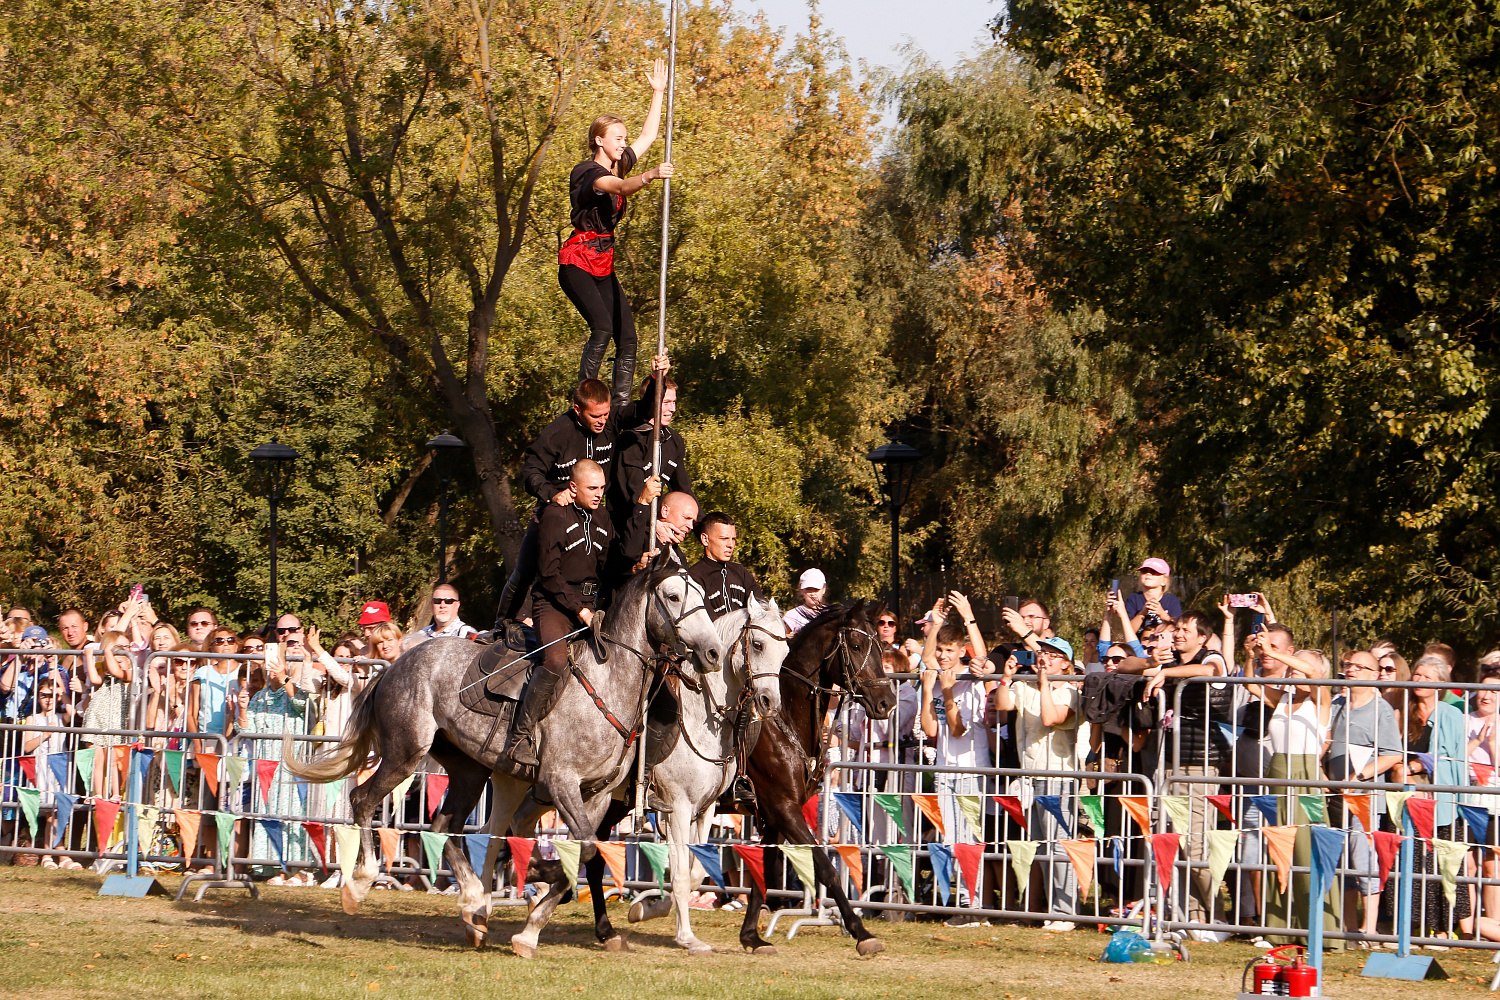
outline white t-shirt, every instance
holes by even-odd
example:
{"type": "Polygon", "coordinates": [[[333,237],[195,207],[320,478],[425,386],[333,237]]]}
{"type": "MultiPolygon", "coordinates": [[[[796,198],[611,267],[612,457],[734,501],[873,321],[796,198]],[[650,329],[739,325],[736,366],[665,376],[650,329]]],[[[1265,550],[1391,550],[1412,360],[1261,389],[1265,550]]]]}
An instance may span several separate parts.
{"type": "MultiPolygon", "coordinates": [[[[863,748],[863,759],[871,763],[892,763],[890,744],[892,740],[891,729],[894,723],[896,742],[913,737],[914,725],[920,709],[920,692],[912,683],[904,682],[897,687],[898,705],[890,718],[879,720],[870,720],[862,703],[856,702],[849,712],[849,723],[852,737],[866,744],[863,748]]],[[[902,754],[901,763],[915,763],[914,751],[909,749],[902,754]]]]}
{"type": "Polygon", "coordinates": [[[1017,746],[1021,767],[1027,769],[1050,770],[1078,770],[1077,748],[1081,698],[1080,685],[1068,682],[1055,682],[1050,685],[1054,704],[1071,709],[1071,714],[1067,721],[1058,726],[1048,727],[1042,724],[1040,716],[1041,694],[1036,682],[1015,680],[1010,686],[1016,709],[1017,746]]]}
{"type": "Polygon", "coordinates": [[[940,705],[944,692],[938,685],[933,692],[933,710],[938,724],[938,734],[936,739],[937,765],[951,767],[990,767],[991,761],[987,732],[983,727],[985,715],[986,697],[984,682],[960,679],[954,682],[951,693],[966,731],[960,736],[950,736],[946,713],[940,705]]]}
{"type": "Polygon", "coordinates": [[[1321,756],[1328,734],[1327,726],[1322,723],[1316,697],[1310,696],[1293,709],[1293,695],[1289,693],[1282,697],[1269,723],[1268,732],[1273,753],[1306,756],[1321,756]]]}
{"type": "Polygon", "coordinates": [[[810,609],[805,605],[799,605],[786,612],[783,617],[783,621],[790,634],[794,634],[811,622],[822,611],[810,609]]]}

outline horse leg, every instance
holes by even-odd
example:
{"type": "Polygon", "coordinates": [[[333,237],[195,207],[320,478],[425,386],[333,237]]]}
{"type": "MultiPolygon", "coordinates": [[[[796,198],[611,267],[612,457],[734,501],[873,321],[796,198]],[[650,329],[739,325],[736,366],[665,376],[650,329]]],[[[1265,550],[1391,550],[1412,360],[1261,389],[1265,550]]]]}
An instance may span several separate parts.
{"type": "Polygon", "coordinates": [[[694,955],[711,954],[712,948],[693,933],[690,920],[689,895],[696,884],[693,879],[693,857],[689,849],[692,833],[691,805],[683,794],[674,797],[668,823],[671,875],[671,892],[676,911],[676,942],[694,955]]]}
{"type": "MultiPolygon", "coordinates": [[[[399,747],[395,739],[388,737],[387,742],[392,744],[385,752],[375,774],[363,784],[356,787],[350,794],[353,821],[360,831],[361,845],[353,877],[343,882],[340,895],[343,910],[353,916],[369,891],[378,872],[378,855],[371,826],[374,813],[380,804],[401,782],[414,773],[427,751],[427,746],[414,743],[399,747]]],[[[399,815],[401,803],[394,803],[399,815]]]]}
{"type": "MultiPolygon", "coordinates": [[[[444,833],[451,832],[462,833],[465,820],[479,800],[489,776],[488,769],[449,747],[434,750],[434,756],[449,773],[450,785],[441,807],[431,824],[433,832],[444,833]]],[[[480,948],[486,939],[489,910],[489,894],[482,879],[474,872],[461,841],[448,837],[444,849],[444,856],[460,888],[459,910],[469,944],[480,948]]]]}
{"type": "Polygon", "coordinates": [[[745,914],[739,937],[742,947],[757,955],[776,955],[777,949],[759,934],[758,925],[761,912],[766,900],[752,876],[750,889],[746,904],[745,914]]]}
{"type": "Polygon", "coordinates": [[[826,850],[820,846],[814,846],[813,859],[817,880],[827,888],[839,911],[845,928],[856,940],[857,953],[862,956],[870,955],[884,950],[883,945],[864,925],[861,918],[851,904],[841,884],[826,850]]]}
{"type": "MultiPolygon", "coordinates": [[[[603,884],[605,865],[602,855],[597,854],[586,865],[594,908],[596,937],[608,951],[631,951],[630,947],[624,938],[615,931],[608,916],[603,884]]],[[[610,831],[629,811],[624,802],[612,799],[604,817],[596,831],[596,839],[607,840],[610,831]]],[[[623,893],[625,886],[618,886],[619,890],[623,893]]]]}

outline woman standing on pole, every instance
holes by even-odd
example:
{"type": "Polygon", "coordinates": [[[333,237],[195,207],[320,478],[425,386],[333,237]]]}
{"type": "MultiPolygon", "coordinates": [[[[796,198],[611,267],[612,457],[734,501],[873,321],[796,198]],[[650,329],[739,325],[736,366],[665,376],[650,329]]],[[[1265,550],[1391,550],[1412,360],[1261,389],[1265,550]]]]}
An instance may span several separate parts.
{"type": "Polygon", "coordinates": [[[672,164],[666,163],[633,178],[627,174],[657,139],[668,73],[664,59],[656,60],[649,81],[654,92],[645,125],[635,142],[627,144],[626,123],[614,115],[600,115],[590,127],[587,146],[591,156],[573,168],[570,179],[571,221],[574,231],[559,252],[559,283],[589,325],[590,333],[582,354],[578,380],[597,378],[610,340],[617,346],[612,378],[612,397],[617,406],[631,403],[637,342],[631,307],[614,273],[614,229],[625,213],[627,197],[644,189],[651,181],[672,176],[672,164]]]}

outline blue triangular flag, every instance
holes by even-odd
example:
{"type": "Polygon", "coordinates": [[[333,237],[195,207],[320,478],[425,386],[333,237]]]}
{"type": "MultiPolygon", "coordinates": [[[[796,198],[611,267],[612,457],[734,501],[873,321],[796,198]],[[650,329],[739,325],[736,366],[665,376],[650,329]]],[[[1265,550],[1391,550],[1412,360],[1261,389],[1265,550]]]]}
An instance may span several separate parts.
{"type": "Polygon", "coordinates": [[[721,890],[727,891],[724,879],[718,845],[705,843],[688,846],[694,856],[703,866],[707,874],[721,890]]]}
{"type": "Polygon", "coordinates": [[[274,851],[283,872],[287,871],[284,856],[284,824],[282,819],[260,819],[258,821],[266,833],[267,839],[274,851]]]}
{"type": "MultiPolygon", "coordinates": [[[[51,846],[55,848],[63,841],[72,819],[78,800],[77,796],[57,791],[54,795],[56,814],[54,822],[54,831],[51,846]]],[[[52,760],[62,760],[66,765],[66,757],[56,756],[52,760]]]]}
{"type": "Polygon", "coordinates": [[[155,755],[155,751],[150,749],[136,749],[132,757],[132,764],[139,772],[141,795],[145,794],[150,767],[155,755]]]}
{"type": "Polygon", "coordinates": [[[1257,796],[1247,796],[1248,800],[1254,807],[1260,811],[1266,822],[1272,825],[1278,824],[1279,820],[1278,816],[1277,795],[1259,795],[1257,796]]]}
{"type": "Polygon", "coordinates": [[[1111,842],[1113,859],[1113,866],[1117,878],[1123,878],[1123,852],[1122,841],[1120,837],[1116,836],[1111,838],[1111,842]]]}
{"type": "Polygon", "coordinates": [[[1073,835],[1070,827],[1061,805],[1061,797],[1057,795],[1037,795],[1034,800],[1056,819],[1066,836],[1071,839],[1073,835]]]}
{"type": "Polygon", "coordinates": [[[1459,804],[1458,807],[1462,814],[1469,831],[1471,843],[1482,841],[1487,837],[1490,814],[1485,807],[1472,805],[1459,804]]]}
{"type": "Polygon", "coordinates": [[[926,845],[933,868],[934,879],[939,890],[944,905],[948,905],[951,895],[953,860],[953,853],[949,846],[939,843],[930,842],[926,845]]]}
{"type": "Polygon", "coordinates": [[[69,758],[67,754],[54,753],[48,755],[48,762],[49,768],[59,788],[66,789],[72,787],[67,779],[68,773],[69,758]]]}
{"type": "Polygon", "coordinates": [[[1432,776],[1435,774],[1435,758],[1433,754],[1417,752],[1413,754],[1421,763],[1427,775],[1432,776]]]}
{"type": "Polygon", "coordinates": [[[1347,831],[1322,825],[1314,825],[1309,827],[1312,836],[1313,856],[1313,865],[1317,878],[1317,885],[1327,888],[1331,884],[1346,841],[1347,831]]]}
{"type": "Polygon", "coordinates": [[[864,838],[862,823],[862,804],[858,794],[846,792],[835,792],[834,797],[836,804],[852,826],[861,843],[864,838]]]}
{"type": "Polygon", "coordinates": [[[489,874],[484,870],[485,860],[491,838],[490,834],[468,834],[464,836],[466,852],[471,866],[483,882],[488,886],[487,878],[489,874]]]}
{"type": "Polygon", "coordinates": [[[300,803],[304,811],[307,805],[308,791],[310,783],[308,780],[300,779],[296,779],[295,784],[299,797],[300,803]]]}
{"type": "Polygon", "coordinates": [[[1232,743],[1236,741],[1244,731],[1244,727],[1233,726],[1227,723],[1216,721],[1215,723],[1226,742],[1232,743]]]}

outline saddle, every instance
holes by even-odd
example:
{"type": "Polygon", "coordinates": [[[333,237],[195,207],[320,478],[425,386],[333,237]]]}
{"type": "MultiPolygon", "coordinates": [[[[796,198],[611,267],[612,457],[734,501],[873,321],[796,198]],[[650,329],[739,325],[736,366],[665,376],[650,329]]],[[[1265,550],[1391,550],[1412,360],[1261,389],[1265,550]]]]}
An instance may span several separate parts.
{"type": "Polygon", "coordinates": [[[514,714],[515,705],[523,699],[525,687],[535,663],[528,655],[536,649],[537,644],[533,632],[530,642],[517,641],[523,648],[517,649],[508,644],[495,643],[482,647],[466,669],[460,684],[459,701],[464,708],[486,716],[497,717],[503,713],[514,714]]]}

